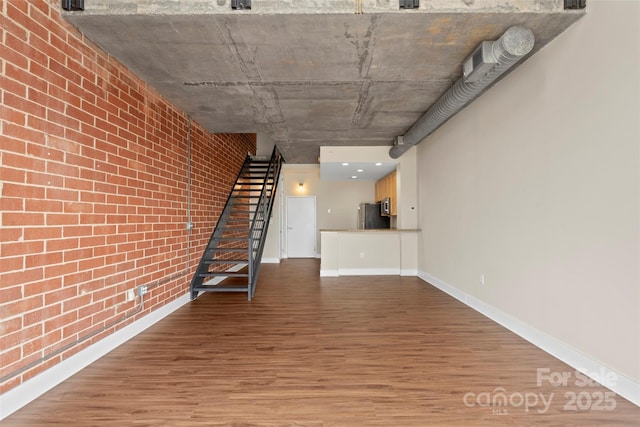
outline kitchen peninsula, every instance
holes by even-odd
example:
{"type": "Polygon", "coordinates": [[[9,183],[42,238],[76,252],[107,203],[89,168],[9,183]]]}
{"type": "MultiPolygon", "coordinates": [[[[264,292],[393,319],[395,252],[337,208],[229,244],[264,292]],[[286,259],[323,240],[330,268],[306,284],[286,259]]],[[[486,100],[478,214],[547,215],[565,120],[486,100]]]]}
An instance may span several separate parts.
{"type": "Polygon", "coordinates": [[[349,275],[386,275],[417,276],[417,242],[419,229],[375,229],[371,230],[349,229],[325,229],[320,231],[321,237],[321,256],[320,277],[333,277],[349,275]]]}

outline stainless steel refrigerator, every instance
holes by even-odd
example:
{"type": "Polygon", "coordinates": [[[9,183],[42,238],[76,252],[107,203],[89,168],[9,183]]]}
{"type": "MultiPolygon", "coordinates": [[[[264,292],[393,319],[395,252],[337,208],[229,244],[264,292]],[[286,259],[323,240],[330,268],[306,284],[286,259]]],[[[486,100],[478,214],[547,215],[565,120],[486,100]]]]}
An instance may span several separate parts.
{"type": "Polygon", "coordinates": [[[361,203],[358,208],[358,229],[390,229],[390,217],[381,215],[381,203],[361,203]]]}

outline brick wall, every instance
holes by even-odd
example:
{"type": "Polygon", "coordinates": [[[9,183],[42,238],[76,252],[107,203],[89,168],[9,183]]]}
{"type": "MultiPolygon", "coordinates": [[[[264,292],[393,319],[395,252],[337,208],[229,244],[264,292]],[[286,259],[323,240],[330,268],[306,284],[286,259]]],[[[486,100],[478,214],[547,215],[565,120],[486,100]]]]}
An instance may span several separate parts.
{"type": "Polygon", "coordinates": [[[209,134],[196,123],[191,123],[191,209],[195,227],[190,236],[187,231],[189,118],[112,58],[88,41],[60,17],[59,0],[13,0],[0,2],[0,212],[0,394],[5,391],[187,292],[189,281],[246,154],[255,151],[255,135],[209,134]],[[126,292],[142,284],[151,287],[144,300],[126,301],[126,292]]]}

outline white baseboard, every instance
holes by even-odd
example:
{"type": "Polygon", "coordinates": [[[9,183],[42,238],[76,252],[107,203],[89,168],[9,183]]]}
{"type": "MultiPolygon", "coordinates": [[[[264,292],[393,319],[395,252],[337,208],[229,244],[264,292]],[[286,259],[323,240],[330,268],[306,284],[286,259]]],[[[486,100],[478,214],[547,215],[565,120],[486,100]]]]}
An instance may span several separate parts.
{"type": "Polygon", "coordinates": [[[325,269],[321,269],[320,272],[320,277],[339,277],[339,273],[337,269],[330,269],[332,270],[325,269]]]}
{"type": "Polygon", "coordinates": [[[568,344],[517,319],[459,289],[452,286],[430,274],[420,271],[418,277],[446,293],[523,338],[539,348],[567,364],[582,373],[597,381],[598,376],[602,377],[602,373],[612,373],[616,380],[609,384],[603,384],[607,388],[640,407],[640,383],[606,366],[594,359],[582,353],[568,344]]]}
{"type": "Polygon", "coordinates": [[[418,276],[418,272],[417,269],[401,269],[400,274],[400,276],[411,276],[415,277],[418,276]]]}
{"type": "Polygon", "coordinates": [[[92,363],[103,356],[189,302],[190,298],[188,293],[152,312],[133,323],[110,335],[74,355],[19,385],[0,396],[0,420],[5,418],[92,363]]]}
{"type": "Polygon", "coordinates": [[[280,259],[275,257],[271,258],[264,258],[264,256],[261,260],[261,263],[267,263],[276,264],[280,263],[280,259]]]}
{"type": "Polygon", "coordinates": [[[338,271],[339,275],[341,276],[380,275],[400,275],[400,270],[397,268],[339,268],[338,271]]]}
{"type": "Polygon", "coordinates": [[[378,269],[374,268],[358,269],[351,269],[342,268],[338,269],[320,269],[320,277],[329,277],[352,276],[385,275],[412,276],[417,276],[417,270],[399,270],[395,268],[382,268],[378,269]]]}

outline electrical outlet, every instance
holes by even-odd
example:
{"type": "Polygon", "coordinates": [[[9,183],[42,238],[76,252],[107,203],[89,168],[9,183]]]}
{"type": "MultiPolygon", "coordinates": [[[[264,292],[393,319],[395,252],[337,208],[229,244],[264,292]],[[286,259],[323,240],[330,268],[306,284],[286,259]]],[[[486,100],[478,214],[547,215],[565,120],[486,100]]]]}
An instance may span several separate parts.
{"type": "Polygon", "coordinates": [[[360,259],[364,259],[365,257],[365,253],[363,252],[361,252],[359,253],[360,259]]]}
{"type": "Polygon", "coordinates": [[[135,299],[135,294],[134,289],[131,289],[126,292],[126,301],[129,302],[134,301],[135,299]]]}
{"type": "Polygon", "coordinates": [[[483,285],[485,284],[485,278],[484,274],[481,274],[480,277],[480,284],[483,285]]]}
{"type": "Polygon", "coordinates": [[[145,295],[148,291],[148,287],[144,285],[137,287],[137,295],[141,297],[145,295]]]}

